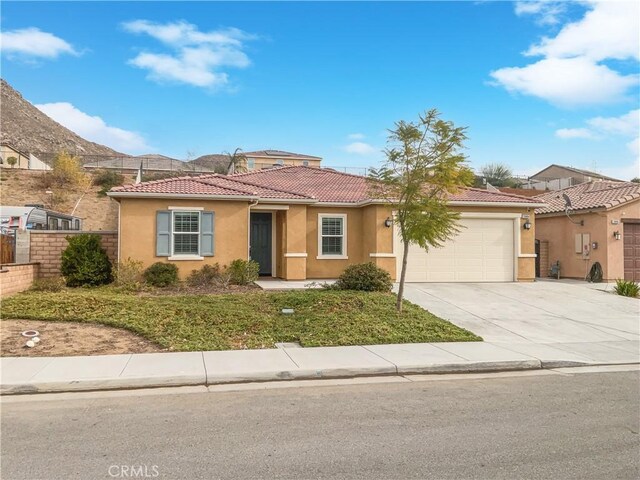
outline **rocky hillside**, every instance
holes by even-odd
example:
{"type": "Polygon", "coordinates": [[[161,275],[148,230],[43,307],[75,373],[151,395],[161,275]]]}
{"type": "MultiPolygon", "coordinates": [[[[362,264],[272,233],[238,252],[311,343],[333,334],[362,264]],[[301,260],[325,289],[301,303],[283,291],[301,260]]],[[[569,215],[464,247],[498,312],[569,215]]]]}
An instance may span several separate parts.
{"type": "MultiPolygon", "coordinates": [[[[127,156],[105,146],[85,140],[49,117],[23,98],[21,94],[10,86],[4,79],[0,79],[0,141],[8,143],[18,150],[35,154],[42,153],[56,153],[63,150],[73,154],[82,155],[115,155],[123,157],[127,156]]],[[[47,160],[46,155],[39,155],[39,159],[47,160]]]]}

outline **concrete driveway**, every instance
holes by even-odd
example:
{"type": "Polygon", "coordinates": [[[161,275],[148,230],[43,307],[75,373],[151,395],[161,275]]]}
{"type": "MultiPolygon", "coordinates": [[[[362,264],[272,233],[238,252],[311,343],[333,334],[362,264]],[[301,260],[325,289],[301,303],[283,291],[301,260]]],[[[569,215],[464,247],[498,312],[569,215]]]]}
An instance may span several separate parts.
{"type": "Polygon", "coordinates": [[[552,344],[556,347],[566,344],[572,344],[572,349],[581,349],[579,343],[598,343],[589,348],[621,348],[634,355],[640,352],[640,300],[621,297],[611,293],[611,285],[569,281],[549,281],[545,280],[532,283],[494,283],[448,284],[440,283],[406,284],[405,298],[440,316],[483,337],[485,341],[507,344],[522,343],[552,344]]]}

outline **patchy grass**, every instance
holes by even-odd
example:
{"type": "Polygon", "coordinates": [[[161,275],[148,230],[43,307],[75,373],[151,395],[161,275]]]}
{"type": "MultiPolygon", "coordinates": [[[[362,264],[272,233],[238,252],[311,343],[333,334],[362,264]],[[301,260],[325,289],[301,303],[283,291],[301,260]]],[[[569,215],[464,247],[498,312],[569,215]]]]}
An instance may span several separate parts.
{"type": "Polygon", "coordinates": [[[388,293],[313,290],[269,293],[265,292],[211,295],[171,295],[148,297],[115,291],[111,287],[88,289],[68,289],[59,293],[29,292],[10,297],[2,302],[2,319],[20,319],[87,322],[128,329],[165,348],[175,351],[186,351],[261,348],[272,348],[275,342],[299,342],[304,346],[364,345],[369,344],[456,341],[477,341],[481,338],[440,318],[406,301],[403,314],[399,317],[395,310],[395,295],[388,293]],[[280,313],[282,308],[294,308],[295,312],[292,316],[280,313]]]}

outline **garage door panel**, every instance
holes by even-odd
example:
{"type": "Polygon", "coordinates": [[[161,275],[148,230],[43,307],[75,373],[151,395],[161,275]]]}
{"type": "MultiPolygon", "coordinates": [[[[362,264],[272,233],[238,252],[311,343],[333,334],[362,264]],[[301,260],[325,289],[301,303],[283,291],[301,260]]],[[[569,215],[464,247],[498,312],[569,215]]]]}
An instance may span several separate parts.
{"type": "MultiPolygon", "coordinates": [[[[440,248],[431,248],[428,252],[415,245],[410,245],[406,280],[412,282],[501,282],[514,280],[514,242],[513,219],[486,219],[464,218],[460,221],[463,227],[458,235],[440,248]]],[[[402,257],[398,254],[398,276],[401,269],[402,257]]],[[[397,251],[401,251],[401,240],[396,236],[397,251]]]]}

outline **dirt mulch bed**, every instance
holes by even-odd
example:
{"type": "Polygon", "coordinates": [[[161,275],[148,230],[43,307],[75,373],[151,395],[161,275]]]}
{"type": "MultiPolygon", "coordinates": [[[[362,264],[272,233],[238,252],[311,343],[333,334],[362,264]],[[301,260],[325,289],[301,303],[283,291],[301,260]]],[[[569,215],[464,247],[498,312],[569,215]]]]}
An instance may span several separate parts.
{"type": "Polygon", "coordinates": [[[2,320],[0,324],[0,356],[36,357],[41,356],[68,356],[139,353],[160,352],[164,350],[153,343],[137,335],[126,330],[93,324],[69,322],[55,322],[24,320],[2,320]],[[34,330],[39,331],[41,342],[31,349],[24,345],[29,338],[22,337],[20,333],[26,330],[34,330]]]}

